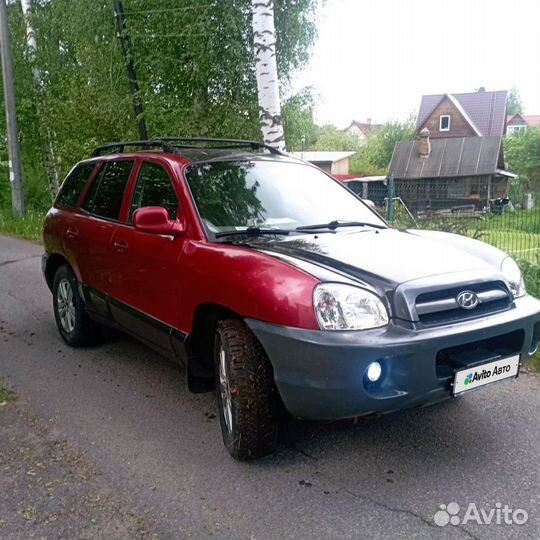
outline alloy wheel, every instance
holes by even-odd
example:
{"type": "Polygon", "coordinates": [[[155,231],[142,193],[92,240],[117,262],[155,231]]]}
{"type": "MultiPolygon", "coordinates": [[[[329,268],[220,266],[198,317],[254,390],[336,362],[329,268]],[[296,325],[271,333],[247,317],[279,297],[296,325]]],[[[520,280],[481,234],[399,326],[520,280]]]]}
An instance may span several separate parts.
{"type": "Polygon", "coordinates": [[[57,306],[59,318],[63,329],[66,333],[72,333],[75,327],[75,308],[73,290],[70,282],[65,277],[58,283],[57,296],[57,306]]]}

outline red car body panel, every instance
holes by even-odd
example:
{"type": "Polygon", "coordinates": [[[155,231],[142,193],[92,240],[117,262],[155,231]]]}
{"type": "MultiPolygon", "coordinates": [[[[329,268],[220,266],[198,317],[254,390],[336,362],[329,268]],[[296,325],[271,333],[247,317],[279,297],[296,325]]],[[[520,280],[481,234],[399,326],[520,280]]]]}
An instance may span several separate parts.
{"type": "Polygon", "coordinates": [[[214,303],[225,306],[243,316],[279,324],[310,329],[319,329],[311,303],[313,290],[318,280],[312,276],[282,261],[251,249],[237,246],[214,244],[202,241],[196,242],[191,241],[187,244],[178,267],[179,298],[180,312],[178,327],[190,334],[191,330],[192,314],[199,304],[214,303]]]}

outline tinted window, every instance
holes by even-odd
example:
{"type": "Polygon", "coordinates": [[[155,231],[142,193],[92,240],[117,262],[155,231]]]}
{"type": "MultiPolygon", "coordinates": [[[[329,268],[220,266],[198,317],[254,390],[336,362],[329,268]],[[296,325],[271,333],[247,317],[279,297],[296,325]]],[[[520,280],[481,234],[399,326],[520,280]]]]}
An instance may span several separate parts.
{"type": "Polygon", "coordinates": [[[111,161],[107,163],[93,183],[83,208],[96,215],[112,219],[118,219],[124,192],[133,165],[133,161],[126,161],[111,161]]]}
{"type": "Polygon", "coordinates": [[[57,204],[70,208],[74,208],[83,189],[95,166],[95,163],[90,164],[78,165],[64,181],[57,199],[57,204]]]}
{"type": "Polygon", "coordinates": [[[167,171],[162,167],[156,164],[144,162],[141,167],[131,206],[130,215],[130,220],[135,210],[142,207],[153,206],[159,206],[167,209],[171,218],[175,220],[177,213],[178,200],[167,171]]]}
{"type": "Polygon", "coordinates": [[[261,226],[294,229],[299,226],[318,224],[336,220],[365,222],[384,226],[384,222],[353,194],[315,167],[290,162],[267,162],[262,160],[250,162],[216,162],[193,166],[188,171],[186,176],[200,214],[206,227],[213,232],[236,230],[252,226],[261,226]]]}

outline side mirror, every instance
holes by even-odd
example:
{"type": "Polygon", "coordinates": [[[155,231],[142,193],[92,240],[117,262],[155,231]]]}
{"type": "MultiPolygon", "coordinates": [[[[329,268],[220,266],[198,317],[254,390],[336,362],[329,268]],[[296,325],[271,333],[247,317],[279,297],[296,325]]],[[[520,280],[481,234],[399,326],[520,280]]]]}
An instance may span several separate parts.
{"type": "Polygon", "coordinates": [[[168,211],[162,207],[143,207],[135,211],[133,215],[133,224],[136,230],[147,233],[174,236],[180,236],[184,231],[182,224],[175,220],[171,220],[168,211]]]}

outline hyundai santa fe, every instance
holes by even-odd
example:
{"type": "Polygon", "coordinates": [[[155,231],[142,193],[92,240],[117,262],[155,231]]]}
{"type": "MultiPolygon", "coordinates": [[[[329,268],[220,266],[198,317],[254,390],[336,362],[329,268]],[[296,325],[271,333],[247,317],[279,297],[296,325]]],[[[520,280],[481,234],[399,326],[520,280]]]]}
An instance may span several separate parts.
{"type": "Polygon", "coordinates": [[[527,295],[519,267],[507,254],[478,240],[442,232],[394,229],[344,185],[313,166],[255,142],[217,139],[164,138],[159,140],[113,143],[97,148],[93,156],[80,162],[70,171],[44,223],[43,273],[52,293],[54,314],[59,333],[68,345],[75,347],[96,343],[102,325],[116,327],[183,365],[190,391],[215,389],[224,445],[235,459],[246,460],[266,455],[276,448],[280,409],[300,419],[340,419],[419,406],[462,395],[491,383],[517,378],[522,363],[532,356],[540,343],[540,302],[527,295]]]}

